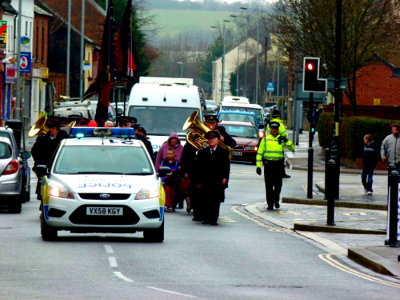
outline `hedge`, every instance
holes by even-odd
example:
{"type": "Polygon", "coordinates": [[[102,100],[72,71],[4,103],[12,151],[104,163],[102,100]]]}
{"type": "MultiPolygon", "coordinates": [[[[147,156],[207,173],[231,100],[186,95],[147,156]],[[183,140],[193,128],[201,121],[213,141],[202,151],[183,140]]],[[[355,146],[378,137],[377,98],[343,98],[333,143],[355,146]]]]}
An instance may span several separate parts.
{"type": "MultiPolygon", "coordinates": [[[[391,125],[395,123],[400,123],[400,120],[385,120],[376,118],[361,116],[355,117],[344,117],[340,118],[339,140],[340,140],[341,157],[353,160],[359,157],[362,157],[363,149],[364,145],[363,140],[364,135],[368,134],[372,134],[376,143],[380,145],[382,141],[387,135],[391,134],[391,125]]],[[[317,126],[319,143],[321,147],[326,148],[330,147],[334,132],[334,117],[333,113],[321,113],[317,126]]]]}

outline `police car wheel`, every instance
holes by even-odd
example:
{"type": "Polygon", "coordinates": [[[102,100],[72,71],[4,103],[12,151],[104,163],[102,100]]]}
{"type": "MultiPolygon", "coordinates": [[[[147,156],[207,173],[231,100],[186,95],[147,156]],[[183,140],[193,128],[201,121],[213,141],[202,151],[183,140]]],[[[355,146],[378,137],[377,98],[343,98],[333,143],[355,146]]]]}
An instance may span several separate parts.
{"type": "Polygon", "coordinates": [[[151,229],[145,229],[143,232],[144,237],[145,241],[150,242],[163,242],[164,238],[164,220],[159,228],[151,229]]]}
{"type": "Polygon", "coordinates": [[[43,211],[40,216],[41,226],[41,235],[43,240],[46,241],[53,241],[57,239],[57,230],[48,226],[44,219],[43,211]]]}

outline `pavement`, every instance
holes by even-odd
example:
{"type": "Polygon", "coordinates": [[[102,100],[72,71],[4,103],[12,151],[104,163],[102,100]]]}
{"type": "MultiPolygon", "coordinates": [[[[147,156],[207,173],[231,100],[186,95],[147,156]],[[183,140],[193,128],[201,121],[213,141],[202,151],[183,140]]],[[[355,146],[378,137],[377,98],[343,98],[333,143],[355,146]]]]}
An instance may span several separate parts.
{"type": "MultiPolygon", "coordinates": [[[[400,280],[400,248],[385,245],[387,225],[387,172],[377,170],[374,176],[374,192],[372,196],[365,196],[360,177],[361,170],[341,166],[339,198],[335,202],[334,225],[327,225],[327,202],[324,198],[325,182],[321,181],[313,182],[313,188],[312,199],[308,199],[305,187],[289,195],[285,195],[285,187],[292,179],[284,179],[281,209],[266,211],[266,203],[258,203],[245,206],[246,211],[256,216],[283,228],[292,230],[327,247],[332,251],[346,253],[349,258],[364,266],[382,274],[389,275],[400,280]]],[[[299,137],[295,153],[287,151],[287,174],[292,170],[308,170],[308,132],[303,132],[299,137]]],[[[314,154],[313,169],[314,174],[324,175],[325,171],[324,153],[318,144],[316,135],[313,144],[314,154]]],[[[26,131],[25,147],[29,152],[37,137],[29,138],[26,131]]],[[[293,134],[288,130],[290,138],[293,134]]]]}
{"type": "MultiPolygon", "coordinates": [[[[382,274],[389,275],[400,280],[400,248],[386,245],[387,235],[387,170],[376,170],[374,175],[373,196],[365,195],[361,182],[361,170],[347,167],[341,165],[340,174],[339,199],[335,200],[334,217],[334,224],[327,225],[327,200],[325,200],[325,180],[313,182],[312,199],[307,198],[307,187],[302,188],[288,196],[285,193],[285,185],[293,179],[284,179],[284,184],[282,192],[281,208],[270,211],[266,210],[266,203],[259,203],[246,206],[247,211],[278,226],[295,231],[327,247],[332,251],[345,252],[349,258],[364,266],[382,274]]],[[[286,152],[288,175],[291,169],[308,171],[309,132],[303,132],[299,137],[295,153],[286,152]]],[[[325,155],[322,148],[318,144],[318,140],[315,136],[313,144],[314,155],[313,168],[314,175],[318,172],[325,177],[325,155]]],[[[290,138],[292,134],[288,131],[290,138]]]]}

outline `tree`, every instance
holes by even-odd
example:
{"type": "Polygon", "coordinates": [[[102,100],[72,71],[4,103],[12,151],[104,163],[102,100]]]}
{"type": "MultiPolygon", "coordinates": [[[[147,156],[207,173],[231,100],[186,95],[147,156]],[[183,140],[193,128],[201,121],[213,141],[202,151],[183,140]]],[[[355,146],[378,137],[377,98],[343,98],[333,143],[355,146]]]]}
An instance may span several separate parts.
{"type": "MultiPolygon", "coordinates": [[[[349,84],[346,92],[350,101],[353,115],[357,115],[356,83],[357,79],[356,74],[357,69],[365,64],[372,55],[376,53],[387,59],[397,54],[400,48],[399,44],[400,0],[350,0],[343,1],[342,28],[342,47],[340,51],[342,55],[341,77],[348,77],[349,84]]],[[[322,72],[323,77],[332,77],[335,72],[335,38],[336,16],[336,0],[282,0],[276,3],[274,12],[271,16],[275,27],[279,29],[281,33],[279,40],[289,58],[290,51],[295,51],[297,70],[301,69],[302,60],[303,56],[319,56],[323,65],[322,72]]]]}

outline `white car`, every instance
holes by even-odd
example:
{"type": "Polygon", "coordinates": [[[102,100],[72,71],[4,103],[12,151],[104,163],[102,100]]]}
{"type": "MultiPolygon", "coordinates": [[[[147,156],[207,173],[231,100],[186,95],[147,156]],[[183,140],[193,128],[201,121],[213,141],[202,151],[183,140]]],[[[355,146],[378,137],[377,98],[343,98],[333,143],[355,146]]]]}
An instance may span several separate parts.
{"type": "Polygon", "coordinates": [[[133,128],[85,128],[73,127],[69,133],[77,138],[69,138],[62,141],[49,170],[44,166],[36,167],[43,176],[42,189],[41,235],[43,240],[55,240],[58,231],[63,230],[74,232],[130,232],[143,231],[145,240],[156,242],[162,242],[164,238],[164,205],[165,198],[159,175],[164,177],[169,168],[164,169],[157,175],[146,148],[141,141],[131,138],[134,134],[133,128]]]}

